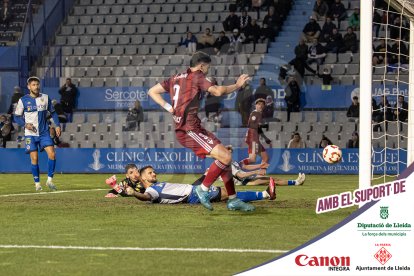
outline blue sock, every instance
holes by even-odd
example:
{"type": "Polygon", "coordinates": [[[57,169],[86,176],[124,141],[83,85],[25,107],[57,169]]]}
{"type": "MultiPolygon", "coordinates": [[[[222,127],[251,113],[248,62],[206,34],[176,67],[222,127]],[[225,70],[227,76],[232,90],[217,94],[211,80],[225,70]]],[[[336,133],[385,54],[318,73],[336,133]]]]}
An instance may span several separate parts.
{"type": "Polygon", "coordinates": [[[288,185],[295,185],[296,183],[296,181],[294,180],[288,180],[288,185]]]}
{"type": "Polygon", "coordinates": [[[55,170],[56,160],[54,160],[48,159],[48,177],[53,177],[55,170]]]}
{"type": "Polygon", "coordinates": [[[33,178],[35,183],[36,183],[40,182],[39,171],[39,165],[37,164],[33,165],[35,164],[32,164],[31,167],[33,178]]]}
{"type": "Polygon", "coordinates": [[[262,192],[247,191],[243,191],[241,192],[237,192],[237,198],[238,198],[244,202],[248,202],[257,200],[261,200],[263,199],[263,195],[262,192]]]}

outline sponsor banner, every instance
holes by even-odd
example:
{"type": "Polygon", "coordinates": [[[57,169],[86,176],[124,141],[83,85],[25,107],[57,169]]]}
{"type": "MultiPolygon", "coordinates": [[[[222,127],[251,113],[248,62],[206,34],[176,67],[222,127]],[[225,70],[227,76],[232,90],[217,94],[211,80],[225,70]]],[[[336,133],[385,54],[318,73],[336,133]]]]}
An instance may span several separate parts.
{"type": "MultiPolygon", "coordinates": [[[[320,276],[327,275],[414,275],[414,199],[414,165],[411,165],[401,176],[398,180],[365,189],[359,189],[339,195],[337,199],[345,205],[338,207],[343,208],[357,204],[365,204],[350,216],[321,235],[276,259],[241,273],[237,275],[316,275],[320,276]]],[[[329,212],[337,209],[333,200],[329,212]]],[[[317,200],[316,206],[320,207],[321,199],[317,200]]],[[[318,214],[323,216],[328,214],[318,214]]]]}
{"type": "MultiPolygon", "coordinates": [[[[111,87],[93,88],[95,87],[85,88],[81,87],[79,95],[77,109],[109,110],[124,110],[130,108],[136,100],[140,101],[144,109],[160,109],[162,108],[147,96],[148,87],[111,87]]],[[[320,86],[308,86],[302,90],[301,105],[305,108],[348,108],[352,101],[351,99],[354,94],[359,94],[359,89],[355,86],[340,86],[332,85],[332,90],[322,90],[320,86]]],[[[408,95],[407,85],[401,85],[398,87],[384,87],[380,86],[374,87],[374,96],[384,95],[389,95],[388,99],[391,105],[395,104],[398,88],[403,95],[408,95]]],[[[275,106],[277,108],[286,108],[284,86],[270,86],[273,90],[275,106]]],[[[223,97],[222,104],[223,108],[230,109],[235,109],[236,91],[223,97]]],[[[61,99],[58,93],[59,87],[52,88],[48,87],[42,90],[47,94],[52,98],[61,99]]],[[[166,100],[170,101],[169,93],[165,93],[164,96],[166,100]]]]}
{"type": "MultiPolygon", "coordinates": [[[[204,173],[211,163],[211,159],[208,158],[204,160],[196,157],[192,151],[187,149],[161,149],[151,148],[145,149],[141,148],[97,149],[86,148],[82,149],[57,148],[57,159],[56,172],[71,173],[117,173],[122,172],[125,165],[132,162],[139,166],[152,165],[160,173],[204,173]]],[[[273,149],[267,149],[270,159],[270,166],[267,171],[270,174],[296,174],[300,172],[308,174],[357,174],[359,170],[358,164],[359,160],[358,149],[343,149],[342,162],[332,165],[325,162],[322,157],[322,149],[273,149]]],[[[24,149],[2,149],[7,159],[0,159],[0,173],[19,172],[30,172],[29,157],[24,154],[24,149]]],[[[385,156],[385,152],[374,154],[374,165],[380,165],[386,161],[389,162],[385,173],[394,175],[406,169],[404,164],[397,160],[406,160],[406,151],[388,149],[385,156]]],[[[233,159],[240,161],[248,156],[247,149],[243,148],[236,148],[233,154],[233,159]]],[[[41,171],[46,172],[47,156],[43,153],[39,154],[41,171]]],[[[383,174],[384,166],[377,166],[373,172],[377,174],[383,174]]]]}

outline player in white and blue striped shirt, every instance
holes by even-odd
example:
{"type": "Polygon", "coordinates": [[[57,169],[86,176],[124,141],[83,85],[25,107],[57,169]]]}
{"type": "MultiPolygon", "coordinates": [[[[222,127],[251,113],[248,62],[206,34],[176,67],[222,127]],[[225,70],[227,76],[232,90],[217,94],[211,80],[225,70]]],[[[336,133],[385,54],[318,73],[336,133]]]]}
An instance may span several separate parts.
{"type": "MultiPolygon", "coordinates": [[[[196,204],[200,203],[195,191],[195,187],[202,183],[199,181],[192,185],[188,184],[184,184],[161,182],[157,182],[157,174],[151,166],[146,166],[140,169],[140,176],[142,185],[146,188],[144,193],[138,192],[131,188],[127,188],[126,193],[129,195],[133,196],[142,201],[150,201],[154,203],[168,204],[183,203],[196,204]]],[[[252,191],[243,191],[241,192],[237,192],[237,198],[239,198],[245,202],[257,200],[270,199],[270,196],[267,191],[260,192],[252,191]]],[[[228,195],[226,189],[219,187],[211,186],[209,192],[210,202],[218,202],[228,200],[228,195]]],[[[277,196],[272,195],[273,199],[277,196]]],[[[274,188],[274,194],[276,191],[274,188]]]]}
{"type": "Polygon", "coordinates": [[[46,94],[40,93],[40,79],[36,77],[30,77],[27,81],[27,86],[30,93],[19,99],[14,115],[14,121],[25,129],[25,143],[26,153],[30,154],[32,175],[34,179],[36,191],[41,191],[42,189],[40,183],[38,159],[38,150],[42,151],[45,150],[48,156],[48,178],[46,184],[51,191],[56,190],[56,186],[52,182],[56,163],[56,159],[54,145],[53,141],[50,136],[49,127],[49,123],[47,119],[48,112],[50,112],[56,127],[56,134],[58,138],[61,134],[61,130],[58,117],[51,102],[51,100],[46,94]]]}

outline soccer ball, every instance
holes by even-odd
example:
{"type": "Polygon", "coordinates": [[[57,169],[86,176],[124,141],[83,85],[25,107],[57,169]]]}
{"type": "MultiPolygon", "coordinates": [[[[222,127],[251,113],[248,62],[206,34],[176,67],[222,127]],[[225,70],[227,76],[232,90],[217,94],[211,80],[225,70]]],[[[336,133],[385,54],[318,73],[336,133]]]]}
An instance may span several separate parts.
{"type": "Polygon", "coordinates": [[[323,158],[327,163],[332,164],[340,162],[342,157],[342,152],[340,148],[338,146],[334,145],[329,145],[325,147],[323,151],[323,158]]]}

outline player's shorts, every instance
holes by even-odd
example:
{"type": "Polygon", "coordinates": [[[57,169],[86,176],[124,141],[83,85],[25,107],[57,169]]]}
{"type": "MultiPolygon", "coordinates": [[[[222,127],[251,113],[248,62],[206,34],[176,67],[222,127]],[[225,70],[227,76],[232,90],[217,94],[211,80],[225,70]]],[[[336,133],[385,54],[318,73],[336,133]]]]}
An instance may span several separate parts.
{"type": "Polygon", "coordinates": [[[252,154],[253,153],[258,154],[265,151],[265,149],[263,145],[258,141],[246,141],[246,142],[248,146],[248,154],[252,154]]]}
{"type": "MultiPolygon", "coordinates": [[[[220,202],[221,200],[221,188],[216,186],[212,185],[209,190],[210,203],[211,202],[220,202]]],[[[199,204],[200,202],[198,197],[195,192],[195,188],[198,186],[196,184],[193,188],[191,193],[187,200],[188,203],[191,204],[199,204]]]]}
{"type": "Polygon", "coordinates": [[[180,130],[176,130],[176,137],[179,142],[183,147],[191,149],[197,156],[201,158],[205,158],[212,150],[216,145],[221,144],[221,141],[217,138],[210,132],[202,128],[191,130],[186,131],[180,130]]]}
{"type": "Polygon", "coordinates": [[[42,151],[43,151],[45,147],[51,146],[55,146],[54,145],[53,141],[50,135],[48,131],[46,134],[38,136],[25,136],[25,145],[26,153],[29,153],[34,151],[38,151],[39,148],[41,152],[42,151]]]}

